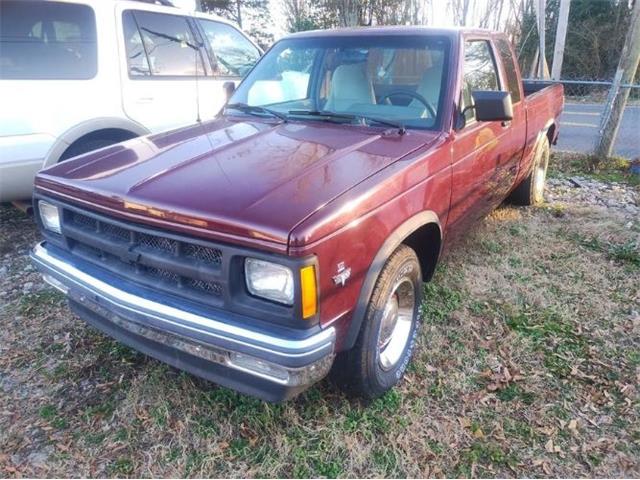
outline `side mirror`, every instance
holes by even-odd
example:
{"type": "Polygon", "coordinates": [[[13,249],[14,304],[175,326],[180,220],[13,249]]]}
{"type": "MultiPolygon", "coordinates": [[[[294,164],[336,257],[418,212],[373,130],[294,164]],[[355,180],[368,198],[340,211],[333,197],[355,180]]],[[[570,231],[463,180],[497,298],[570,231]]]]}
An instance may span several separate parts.
{"type": "Polygon", "coordinates": [[[225,94],[227,102],[231,96],[235,91],[235,83],[232,81],[228,81],[223,84],[223,87],[225,94]]]}
{"type": "Polygon", "coordinates": [[[510,121],[513,117],[513,107],[510,93],[505,91],[473,91],[472,94],[476,119],[479,121],[510,121]]]}

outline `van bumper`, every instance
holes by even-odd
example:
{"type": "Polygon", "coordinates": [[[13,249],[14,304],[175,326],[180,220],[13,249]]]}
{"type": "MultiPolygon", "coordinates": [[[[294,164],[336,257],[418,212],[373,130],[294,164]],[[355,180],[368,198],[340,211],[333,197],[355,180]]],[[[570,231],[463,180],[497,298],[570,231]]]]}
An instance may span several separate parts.
{"type": "Polygon", "coordinates": [[[48,283],[67,295],[71,309],[88,323],[121,342],[154,358],[203,378],[264,400],[274,402],[283,401],[296,395],[325,376],[334,361],[335,329],[316,326],[304,331],[294,331],[276,326],[267,330],[250,329],[225,317],[223,312],[205,316],[187,307],[162,302],[152,291],[142,295],[139,288],[129,290],[125,282],[107,273],[98,273],[58,248],[49,248],[46,242],[41,242],[31,251],[31,259],[48,283]]]}

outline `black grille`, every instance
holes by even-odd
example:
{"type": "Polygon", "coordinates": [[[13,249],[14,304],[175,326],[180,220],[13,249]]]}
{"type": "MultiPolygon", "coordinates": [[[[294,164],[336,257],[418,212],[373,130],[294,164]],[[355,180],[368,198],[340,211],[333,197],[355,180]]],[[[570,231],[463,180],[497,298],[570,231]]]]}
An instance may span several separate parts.
{"type": "Polygon", "coordinates": [[[222,255],[220,249],[213,249],[194,244],[185,244],[183,253],[187,257],[192,258],[198,260],[215,264],[220,264],[222,259],[222,255]]]}
{"type": "Polygon", "coordinates": [[[155,235],[145,228],[121,223],[80,213],[74,210],[66,210],[63,217],[65,225],[64,233],[72,252],[89,261],[132,280],[174,293],[208,303],[219,303],[224,292],[223,281],[219,278],[223,259],[222,249],[180,239],[168,238],[159,233],[155,235]]]}
{"type": "MultiPolygon", "coordinates": [[[[109,223],[101,222],[100,225],[101,229],[101,233],[112,238],[121,240],[125,242],[129,241],[131,237],[129,231],[124,228],[109,223]]],[[[79,216],[82,217],[82,215],[75,214],[74,218],[79,216]]]]}
{"type": "Polygon", "coordinates": [[[97,220],[93,219],[93,218],[82,215],[74,215],[73,218],[75,224],[80,227],[95,231],[97,228],[97,220]]]}
{"type": "Polygon", "coordinates": [[[168,253],[175,254],[177,251],[178,242],[174,240],[162,237],[150,235],[141,232],[138,236],[138,242],[145,247],[156,250],[160,250],[168,253]]]}

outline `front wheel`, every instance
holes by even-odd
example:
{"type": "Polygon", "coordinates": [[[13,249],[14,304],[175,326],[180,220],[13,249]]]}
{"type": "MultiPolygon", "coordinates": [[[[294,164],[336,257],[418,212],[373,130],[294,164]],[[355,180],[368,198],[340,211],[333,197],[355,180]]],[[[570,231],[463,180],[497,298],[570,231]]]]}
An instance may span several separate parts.
{"type": "Polygon", "coordinates": [[[410,247],[402,245],[389,257],[378,278],[371,297],[356,344],[352,349],[339,355],[333,370],[333,376],[343,388],[351,393],[370,399],[379,397],[397,384],[402,377],[410,361],[415,345],[419,320],[419,310],[422,294],[422,279],[420,265],[416,254],[410,247]]]}
{"type": "Polygon", "coordinates": [[[544,201],[544,191],[550,154],[550,147],[548,138],[545,136],[541,141],[535,153],[532,169],[531,173],[514,189],[509,198],[509,200],[517,205],[538,205],[544,201]]]}

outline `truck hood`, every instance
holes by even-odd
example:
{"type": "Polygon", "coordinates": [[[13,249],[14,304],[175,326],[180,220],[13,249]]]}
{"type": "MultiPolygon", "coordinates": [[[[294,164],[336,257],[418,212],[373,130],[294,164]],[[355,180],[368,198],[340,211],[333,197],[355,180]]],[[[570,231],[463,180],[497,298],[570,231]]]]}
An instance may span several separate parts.
{"type": "Polygon", "coordinates": [[[143,137],[99,150],[57,165],[39,173],[36,179],[36,190],[55,194],[100,210],[181,231],[191,230],[215,238],[229,239],[241,237],[286,246],[289,234],[296,225],[360,182],[397,160],[435,140],[437,132],[410,132],[402,136],[393,130],[309,122],[269,123],[261,121],[235,121],[231,119],[218,120],[161,134],[143,137]]]}

